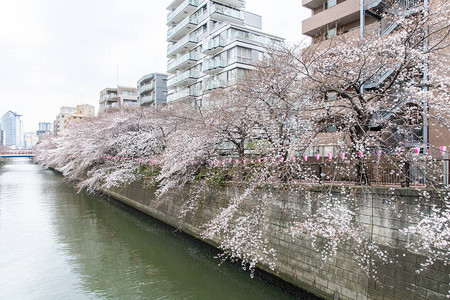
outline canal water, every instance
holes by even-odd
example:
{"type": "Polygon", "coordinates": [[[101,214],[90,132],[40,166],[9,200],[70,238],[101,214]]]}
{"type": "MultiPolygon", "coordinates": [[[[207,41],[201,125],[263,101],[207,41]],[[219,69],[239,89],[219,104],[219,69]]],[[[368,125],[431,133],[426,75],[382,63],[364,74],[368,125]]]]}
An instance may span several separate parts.
{"type": "Polygon", "coordinates": [[[0,299],[290,299],[290,296],[260,279],[252,279],[237,266],[226,264],[219,265],[210,250],[173,230],[129,209],[125,209],[100,197],[79,193],[54,172],[43,168],[26,159],[14,159],[0,166],[0,299]]]}

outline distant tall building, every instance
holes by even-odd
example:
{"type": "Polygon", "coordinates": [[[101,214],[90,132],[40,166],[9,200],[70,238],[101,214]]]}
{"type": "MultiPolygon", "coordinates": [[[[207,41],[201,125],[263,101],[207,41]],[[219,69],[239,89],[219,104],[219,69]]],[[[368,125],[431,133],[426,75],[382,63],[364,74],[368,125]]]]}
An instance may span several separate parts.
{"type": "Polygon", "coordinates": [[[50,131],[51,133],[52,129],[52,123],[50,122],[39,122],[39,131],[50,131]]]}
{"type": "Polygon", "coordinates": [[[36,132],[36,134],[38,138],[38,140],[40,140],[44,137],[42,136],[47,136],[51,135],[53,130],[52,127],[53,127],[51,122],[39,122],[39,128],[36,132]]]}
{"type": "Polygon", "coordinates": [[[179,101],[189,102],[200,99],[205,91],[232,85],[249,70],[253,69],[254,64],[262,58],[266,46],[281,43],[284,39],[262,32],[262,17],[244,10],[245,0],[220,0],[215,1],[209,0],[173,0],[167,8],[170,12],[167,17],[168,30],[167,35],[168,46],[167,51],[168,64],[167,71],[170,75],[168,81],[168,103],[179,101]]]}
{"type": "Polygon", "coordinates": [[[167,103],[167,74],[157,73],[152,73],[144,76],[137,82],[139,103],[141,106],[146,105],[152,105],[158,107],[167,103]]]}
{"type": "Polygon", "coordinates": [[[110,109],[120,108],[127,106],[139,105],[138,101],[137,90],[135,87],[123,87],[119,86],[118,88],[107,88],[103,89],[100,93],[99,108],[99,113],[102,113],[110,109]]]}
{"type": "Polygon", "coordinates": [[[12,111],[8,111],[8,112],[4,114],[1,118],[1,127],[4,132],[4,144],[8,146],[12,146],[20,148],[24,147],[23,146],[23,124],[20,118],[22,116],[12,111]]]}

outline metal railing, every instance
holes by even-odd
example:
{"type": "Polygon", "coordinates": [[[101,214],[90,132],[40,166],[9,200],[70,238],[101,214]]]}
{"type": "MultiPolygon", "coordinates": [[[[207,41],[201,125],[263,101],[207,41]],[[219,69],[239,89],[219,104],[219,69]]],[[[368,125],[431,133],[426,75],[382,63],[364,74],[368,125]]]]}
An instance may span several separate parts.
{"type": "Polygon", "coordinates": [[[190,5],[198,7],[198,0],[186,0],[178,7],[173,11],[169,12],[167,16],[167,23],[169,23],[188,6],[190,5]]]}

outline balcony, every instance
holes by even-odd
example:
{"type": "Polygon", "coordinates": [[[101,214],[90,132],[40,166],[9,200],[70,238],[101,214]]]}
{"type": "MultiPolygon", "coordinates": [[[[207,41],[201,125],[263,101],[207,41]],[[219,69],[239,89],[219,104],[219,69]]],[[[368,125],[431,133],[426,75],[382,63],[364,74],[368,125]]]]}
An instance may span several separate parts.
{"type": "Polygon", "coordinates": [[[199,54],[190,52],[169,63],[167,68],[167,72],[169,73],[173,73],[177,70],[181,70],[186,69],[193,66],[199,59],[198,55],[199,54]]]}
{"type": "Polygon", "coordinates": [[[323,11],[316,14],[307,19],[302,22],[302,33],[309,36],[314,37],[321,33],[325,32],[326,26],[338,22],[340,26],[350,23],[354,21],[359,20],[360,9],[360,5],[359,1],[347,0],[343,2],[323,11]]]}
{"type": "Polygon", "coordinates": [[[217,39],[218,38],[210,40],[204,48],[203,51],[204,54],[212,56],[215,55],[223,50],[226,45],[225,41],[221,38],[217,39]]]}
{"type": "Polygon", "coordinates": [[[149,96],[144,96],[140,98],[140,105],[144,105],[151,104],[155,102],[155,96],[153,95],[147,95],[149,96]]]}
{"type": "Polygon", "coordinates": [[[220,60],[215,60],[211,61],[205,65],[203,72],[210,75],[213,74],[217,73],[223,70],[226,66],[226,65],[222,59],[218,59],[220,60]]]}
{"type": "Polygon", "coordinates": [[[192,16],[191,16],[187,18],[186,18],[181,22],[177,25],[169,30],[168,29],[167,36],[167,41],[174,40],[176,41],[192,31],[196,26],[198,23],[198,19],[192,16]]]}
{"type": "Polygon", "coordinates": [[[116,94],[107,94],[106,99],[113,99],[117,97],[119,96],[116,94]]]}
{"type": "Polygon", "coordinates": [[[184,0],[173,0],[167,7],[166,9],[170,11],[172,11],[177,8],[180,4],[182,4],[184,0]]]}
{"type": "Polygon", "coordinates": [[[190,35],[183,38],[176,43],[169,47],[168,46],[167,52],[167,56],[172,56],[177,54],[182,51],[187,51],[191,50],[196,46],[198,42],[198,38],[190,35]]]}
{"type": "Polygon", "coordinates": [[[199,73],[192,70],[189,70],[176,76],[168,80],[168,87],[171,88],[185,85],[195,83],[199,77],[199,73]]]}
{"type": "Polygon", "coordinates": [[[183,20],[187,16],[193,13],[197,8],[198,4],[198,0],[186,0],[174,10],[168,13],[167,18],[167,25],[174,24],[176,24],[183,20]]]}
{"type": "Polygon", "coordinates": [[[181,101],[194,100],[195,98],[195,93],[189,89],[185,89],[181,91],[170,95],[168,95],[167,100],[169,102],[181,101]]]}
{"type": "Polygon", "coordinates": [[[237,24],[244,24],[244,20],[243,13],[240,11],[220,5],[216,4],[214,4],[211,8],[211,19],[222,22],[225,22],[237,24]]]}
{"type": "Polygon", "coordinates": [[[323,4],[327,2],[326,0],[303,0],[302,2],[302,6],[305,7],[309,8],[310,9],[314,9],[323,6],[323,4]]]}
{"type": "Polygon", "coordinates": [[[227,5],[237,8],[244,8],[245,4],[245,1],[243,0],[217,0],[214,2],[218,2],[227,5]]]}
{"type": "Polygon", "coordinates": [[[154,90],[155,86],[154,81],[153,82],[146,84],[140,86],[139,88],[139,92],[142,93],[148,91],[154,90]]]}
{"type": "Polygon", "coordinates": [[[225,87],[225,85],[222,81],[215,79],[213,80],[209,80],[207,84],[206,85],[206,90],[211,90],[219,88],[221,88],[225,87]]]}

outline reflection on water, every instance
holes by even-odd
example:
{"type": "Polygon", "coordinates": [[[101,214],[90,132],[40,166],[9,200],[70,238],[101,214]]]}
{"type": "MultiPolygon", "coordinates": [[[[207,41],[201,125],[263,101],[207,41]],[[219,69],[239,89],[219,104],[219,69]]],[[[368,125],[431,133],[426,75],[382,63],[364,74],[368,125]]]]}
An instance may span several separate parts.
{"type": "Polygon", "coordinates": [[[104,199],[91,195],[79,194],[58,175],[24,159],[11,160],[0,168],[0,299],[84,299],[89,298],[142,299],[288,299],[289,297],[272,286],[256,279],[250,279],[248,274],[231,265],[217,266],[218,262],[211,253],[192,241],[140,215],[117,206],[104,199]]]}

